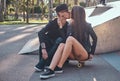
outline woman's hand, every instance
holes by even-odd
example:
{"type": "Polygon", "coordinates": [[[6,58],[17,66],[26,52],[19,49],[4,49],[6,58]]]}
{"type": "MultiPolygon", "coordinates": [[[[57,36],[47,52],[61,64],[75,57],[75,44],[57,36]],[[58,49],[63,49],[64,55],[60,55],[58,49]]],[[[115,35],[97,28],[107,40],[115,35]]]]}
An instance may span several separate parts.
{"type": "Polygon", "coordinates": [[[91,53],[89,59],[90,60],[94,59],[93,58],[93,55],[91,53]]]}
{"type": "Polygon", "coordinates": [[[48,54],[46,50],[47,49],[42,49],[42,56],[45,61],[48,57],[48,54]]]}

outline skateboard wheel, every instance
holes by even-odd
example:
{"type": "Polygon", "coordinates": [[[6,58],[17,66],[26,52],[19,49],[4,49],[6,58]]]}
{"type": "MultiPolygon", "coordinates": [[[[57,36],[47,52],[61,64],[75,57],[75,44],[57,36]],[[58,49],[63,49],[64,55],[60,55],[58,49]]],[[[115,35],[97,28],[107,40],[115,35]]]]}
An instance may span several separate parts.
{"type": "Polygon", "coordinates": [[[84,62],[79,62],[77,66],[79,68],[83,67],[84,66],[84,62]]]}

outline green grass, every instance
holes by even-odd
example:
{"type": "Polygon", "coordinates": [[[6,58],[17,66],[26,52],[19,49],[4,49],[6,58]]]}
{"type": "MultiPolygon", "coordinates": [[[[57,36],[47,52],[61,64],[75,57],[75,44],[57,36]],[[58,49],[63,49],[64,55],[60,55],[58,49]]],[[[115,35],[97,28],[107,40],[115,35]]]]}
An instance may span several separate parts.
{"type": "Polygon", "coordinates": [[[3,21],[5,22],[0,22],[0,25],[4,25],[13,24],[25,24],[25,22],[19,21],[3,21]]]}
{"type": "MultiPolygon", "coordinates": [[[[5,22],[0,22],[0,25],[5,25],[18,24],[26,24],[26,22],[22,21],[3,21],[5,22]]],[[[29,22],[29,24],[45,24],[49,22],[47,20],[43,20],[42,22],[42,20],[38,20],[30,19],[29,22]]]]}
{"type": "Polygon", "coordinates": [[[41,24],[45,23],[48,23],[48,20],[38,20],[30,19],[30,22],[28,23],[43,23],[41,24]]]}

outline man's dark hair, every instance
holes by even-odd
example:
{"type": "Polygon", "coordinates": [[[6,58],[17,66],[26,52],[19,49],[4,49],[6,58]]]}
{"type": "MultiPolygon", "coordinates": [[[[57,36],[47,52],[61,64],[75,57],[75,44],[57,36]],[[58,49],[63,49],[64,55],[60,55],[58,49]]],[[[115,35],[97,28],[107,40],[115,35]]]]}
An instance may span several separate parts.
{"type": "Polygon", "coordinates": [[[57,13],[61,11],[68,11],[68,6],[65,4],[60,4],[60,5],[55,8],[57,9],[55,9],[57,13]]]}

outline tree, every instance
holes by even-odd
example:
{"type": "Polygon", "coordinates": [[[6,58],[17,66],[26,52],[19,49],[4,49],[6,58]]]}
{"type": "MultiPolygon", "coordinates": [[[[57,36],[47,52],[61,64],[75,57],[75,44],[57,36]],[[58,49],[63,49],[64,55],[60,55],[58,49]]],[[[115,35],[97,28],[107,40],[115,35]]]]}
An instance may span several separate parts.
{"type": "Polygon", "coordinates": [[[3,1],[1,0],[0,1],[0,22],[3,22],[3,3],[2,5],[3,1]]]}
{"type": "MultiPolygon", "coordinates": [[[[4,0],[4,18],[6,18],[7,13],[6,9],[7,9],[6,5],[7,7],[6,2],[6,0],[4,0]]],[[[7,1],[9,4],[9,0],[7,1]]]]}
{"type": "Polygon", "coordinates": [[[74,0],[74,5],[78,5],[78,0],[74,0]]]}
{"type": "Polygon", "coordinates": [[[8,14],[8,7],[11,3],[12,0],[4,0],[4,17],[5,19],[8,14]]]}
{"type": "Polygon", "coordinates": [[[34,14],[34,0],[32,0],[32,18],[34,14]]]}
{"type": "Polygon", "coordinates": [[[59,5],[61,3],[60,0],[58,0],[59,5]]]}
{"type": "Polygon", "coordinates": [[[28,25],[29,21],[29,0],[27,0],[27,4],[26,2],[27,6],[27,12],[26,10],[27,14],[27,18],[26,22],[28,25]]]}
{"type": "Polygon", "coordinates": [[[42,16],[44,14],[43,11],[44,2],[45,1],[41,0],[41,4],[42,12],[42,16]]]}
{"type": "Polygon", "coordinates": [[[26,12],[25,5],[25,0],[23,0],[22,8],[23,14],[23,19],[25,22],[25,10],[26,12]]]}
{"type": "Polygon", "coordinates": [[[49,0],[49,21],[51,21],[53,17],[52,14],[53,2],[52,0],[49,0]]]}
{"type": "Polygon", "coordinates": [[[18,19],[18,15],[19,7],[19,1],[17,0],[15,2],[15,19],[17,20],[18,19]]]}
{"type": "Polygon", "coordinates": [[[68,0],[66,2],[66,4],[68,4],[68,0]]]}
{"type": "MultiPolygon", "coordinates": [[[[40,3],[40,0],[38,0],[37,1],[36,6],[39,6],[40,3]]],[[[44,0],[41,0],[42,2],[44,0]]]]}

